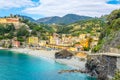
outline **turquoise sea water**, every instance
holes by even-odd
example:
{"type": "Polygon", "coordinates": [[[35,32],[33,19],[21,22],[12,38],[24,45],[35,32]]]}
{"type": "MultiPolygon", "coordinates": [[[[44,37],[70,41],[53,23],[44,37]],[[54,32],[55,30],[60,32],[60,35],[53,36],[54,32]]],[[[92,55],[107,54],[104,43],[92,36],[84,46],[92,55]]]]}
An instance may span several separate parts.
{"type": "Polygon", "coordinates": [[[58,74],[59,69],[60,70],[71,69],[71,68],[65,65],[63,65],[56,63],[53,61],[52,61],[41,59],[31,56],[23,54],[17,54],[13,52],[5,50],[0,50],[0,80],[97,80],[95,79],[90,77],[84,74],[76,73],[68,73],[58,74]]]}

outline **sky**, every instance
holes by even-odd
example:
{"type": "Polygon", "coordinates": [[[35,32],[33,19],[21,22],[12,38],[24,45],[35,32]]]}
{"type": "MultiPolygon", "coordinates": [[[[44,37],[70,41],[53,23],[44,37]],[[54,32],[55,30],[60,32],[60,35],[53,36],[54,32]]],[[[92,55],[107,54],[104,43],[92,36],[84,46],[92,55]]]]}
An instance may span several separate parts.
{"type": "Polygon", "coordinates": [[[75,14],[94,17],[99,17],[103,15],[109,14],[112,11],[116,9],[120,9],[120,0],[0,0],[0,17],[7,16],[11,14],[17,14],[29,16],[35,19],[37,19],[45,17],[54,16],[59,16],[61,17],[67,14],[75,14]]]}

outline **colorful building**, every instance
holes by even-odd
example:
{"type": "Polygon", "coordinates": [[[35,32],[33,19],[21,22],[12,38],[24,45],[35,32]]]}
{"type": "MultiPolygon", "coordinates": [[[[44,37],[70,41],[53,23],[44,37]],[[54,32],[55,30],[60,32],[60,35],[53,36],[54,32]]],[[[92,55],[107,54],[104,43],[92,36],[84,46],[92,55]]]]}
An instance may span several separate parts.
{"type": "Polygon", "coordinates": [[[7,20],[4,18],[0,18],[0,23],[7,23],[7,20]]]}
{"type": "Polygon", "coordinates": [[[40,40],[39,45],[41,46],[45,46],[47,42],[48,41],[42,40],[40,40]]]}
{"type": "Polygon", "coordinates": [[[50,36],[49,43],[50,44],[56,44],[55,38],[52,36],[50,36]]]}
{"type": "Polygon", "coordinates": [[[70,35],[63,34],[62,37],[61,43],[66,46],[71,46],[73,44],[73,40],[71,39],[74,38],[70,35]]]}
{"type": "Polygon", "coordinates": [[[18,41],[12,41],[12,46],[17,48],[20,47],[20,42],[18,41]]]}
{"type": "Polygon", "coordinates": [[[86,34],[80,34],[79,37],[79,39],[85,39],[86,38],[86,34]]]}
{"type": "Polygon", "coordinates": [[[58,34],[55,33],[51,36],[49,36],[49,44],[59,45],[61,41],[61,39],[60,39],[58,34]]]}
{"type": "Polygon", "coordinates": [[[34,36],[28,38],[28,44],[31,45],[38,45],[39,44],[39,40],[38,37],[32,37],[34,36]]]}
{"type": "Polygon", "coordinates": [[[0,18],[0,24],[7,24],[11,23],[15,24],[19,23],[19,18],[0,18]]]}

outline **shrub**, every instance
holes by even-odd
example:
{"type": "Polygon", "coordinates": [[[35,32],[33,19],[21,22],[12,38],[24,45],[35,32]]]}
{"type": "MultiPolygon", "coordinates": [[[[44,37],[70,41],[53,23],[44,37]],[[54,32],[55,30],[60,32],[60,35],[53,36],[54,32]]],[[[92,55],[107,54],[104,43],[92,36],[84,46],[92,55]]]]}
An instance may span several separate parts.
{"type": "Polygon", "coordinates": [[[92,50],[92,52],[96,52],[100,50],[102,46],[103,45],[99,45],[95,46],[92,50]]]}
{"type": "Polygon", "coordinates": [[[84,47],[85,52],[86,51],[89,51],[90,49],[90,47],[84,47]]]}
{"type": "Polygon", "coordinates": [[[120,71],[118,71],[120,70],[116,71],[114,78],[111,80],[120,80],[120,71]]]}

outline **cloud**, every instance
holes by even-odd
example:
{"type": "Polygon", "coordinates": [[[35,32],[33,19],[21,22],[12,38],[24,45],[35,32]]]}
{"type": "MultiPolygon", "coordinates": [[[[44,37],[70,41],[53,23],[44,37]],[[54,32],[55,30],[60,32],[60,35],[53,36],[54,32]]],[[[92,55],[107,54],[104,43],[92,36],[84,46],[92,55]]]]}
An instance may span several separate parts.
{"type": "Polygon", "coordinates": [[[63,15],[71,13],[76,14],[82,15],[93,16],[93,17],[96,16],[98,17],[102,15],[110,13],[111,11],[115,9],[119,9],[120,8],[120,4],[112,5],[114,4],[107,4],[107,1],[109,0],[88,0],[90,1],[86,0],[40,0],[40,4],[39,6],[27,8],[22,11],[23,12],[29,14],[34,14],[48,16],[63,16],[63,15]]]}
{"type": "Polygon", "coordinates": [[[28,7],[32,7],[38,5],[36,3],[31,1],[32,0],[0,0],[0,9],[6,9],[17,8],[28,7]]]}

